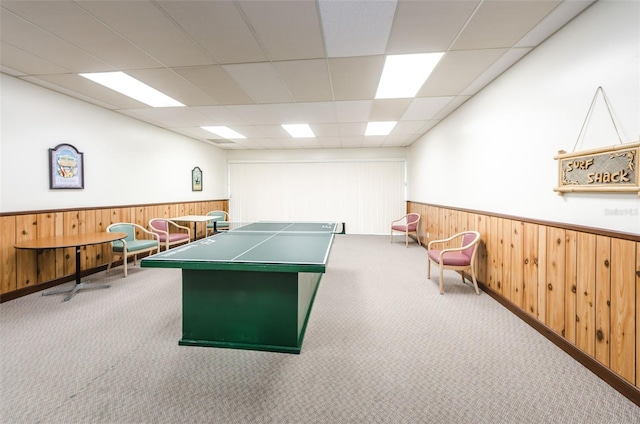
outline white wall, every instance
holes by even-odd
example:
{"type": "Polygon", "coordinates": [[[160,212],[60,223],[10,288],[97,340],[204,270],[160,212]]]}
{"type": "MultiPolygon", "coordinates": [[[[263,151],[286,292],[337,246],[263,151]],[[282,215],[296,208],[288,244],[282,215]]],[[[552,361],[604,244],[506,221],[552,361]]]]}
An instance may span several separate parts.
{"type": "Polygon", "coordinates": [[[226,151],[72,98],[0,73],[1,100],[0,187],[0,212],[68,208],[223,199],[227,198],[227,176],[226,151]],[[49,190],[48,149],[62,143],[71,144],[84,154],[84,190],[49,190]],[[203,192],[191,192],[191,170],[197,165],[203,170],[203,192]]]}
{"type": "Polygon", "coordinates": [[[634,194],[605,194],[587,193],[558,195],[552,189],[557,186],[557,161],[553,159],[559,150],[576,151],[619,144],[619,140],[602,97],[598,97],[594,111],[582,138],[578,137],[597,89],[600,85],[607,94],[623,143],[636,142],[640,138],[640,1],[604,1],[597,2],[479,93],[410,147],[408,157],[408,200],[511,215],[528,218],[575,224],[640,234],[640,198],[634,194]]]}

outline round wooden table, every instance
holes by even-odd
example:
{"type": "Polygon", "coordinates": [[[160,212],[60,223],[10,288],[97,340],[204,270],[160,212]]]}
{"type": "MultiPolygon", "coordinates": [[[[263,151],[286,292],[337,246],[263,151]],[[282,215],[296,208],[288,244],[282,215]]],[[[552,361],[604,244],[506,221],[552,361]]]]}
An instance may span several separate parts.
{"type": "Polygon", "coordinates": [[[69,301],[80,289],[89,289],[108,288],[109,285],[90,284],[81,281],[81,247],[85,246],[105,243],[123,239],[127,237],[127,233],[117,232],[99,232],[95,233],[89,233],[42,238],[33,240],[26,241],[15,244],[15,249],[28,249],[32,250],[53,249],[75,247],[76,256],[75,285],[71,288],[64,288],[56,289],[43,293],[43,296],[64,293],[69,293],[65,296],[64,301],[69,301]]]}

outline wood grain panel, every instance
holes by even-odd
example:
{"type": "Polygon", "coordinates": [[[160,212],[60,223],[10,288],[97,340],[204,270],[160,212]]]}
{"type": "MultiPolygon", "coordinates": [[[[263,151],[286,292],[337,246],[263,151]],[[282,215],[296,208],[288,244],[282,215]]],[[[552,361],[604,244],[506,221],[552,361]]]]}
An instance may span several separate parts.
{"type": "MultiPolygon", "coordinates": [[[[37,283],[51,280],[56,278],[56,249],[44,249],[37,251],[37,283]]],[[[44,238],[53,237],[56,235],[55,218],[55,213],[36,214],[36,226],[37,238],[44,238]]]]}
{"type": "Polygon", "coordinates": [[[577,319],[576,308],[577,278],[577,232],[572,230],[566,230],[565,235],[565,320],[565,329],[564,336],[571,343],[575,344],[576,340],[576,323],[577,319]]]}
{"type": "Polygon", "coordinates": [[[565,230],[552,227],[547,227],[546,259],[546,274],[545,323],[553,330],[560,335],[564,335],[565,327],[565,259],[566,251],[565,230]]]}
{"type": "MultiPolygon", "coordinates": [[[[80,226],[80,211],[67,211],[63,213],[63,233],[66,235],[75,235],[79,234],[80,226]]],[[[63,275],[71,275],[75,273],[75,265],[76,261],[74,248],[65,248],[63,256],[63,275]]]]}
{"type": "Polygon", "coordinates": [[[610,290],[611,286],[610,275],[610,249],[611,241],[610,237],[602,236],[596,236],[596,278],[595,285],[596,289],[595,328],[596,345],[595,350],[595,358],[604,365],[608,367],[610,363],[610,350],[609,346],[610,330],[610,290]]]}
{"type": "Polygon", "coordinates": [[[530,315],[537,318],[539,314],[538,309],[538,287],[539,261],[538,259],[539,249],[538,245],[539,239],[538,231],[539,229],[537,224],[528,223],[524,223],[523,230],[523,309],[530,315]]]}
{"type": "MultiPolygon", "coordinates": [[[[98,232],[101,215],[101,210],[92,209],[85,211],[85,218],[84,233],[89,233],[98,232]]],[[[90,246],[82,246],[82,270],[96,267],[97,265],[96,257],[99,246],[92,245],[90,246]]]]}
{"type": "Polygon", "coordinates": [[[511,252],[511,256],[509,259],[509,267],[511,286],[511,301],[522,309],[525,309],[524,296],[524,241],[523,237],[524,233],[524,223],[520,221],[511,221],[511,238],[510,242],[511,252]]]}
{"type": "Polygon", "coordinates": [[[0,218],[0,266],[1,270],[0,277],[0,293],[7,293],[17,289],[16,272],[16,250],[14,246],[16,235],[16,216],[4,216],[0,218]]]}
{"type": "Polygon", "coordinates": [[[592,234],[578,233],[577,238],[576,275],[576,284],[577,288],[576,305],[577,326],[576,335],[576,346],[591,356],[595,358],[596,329],[595,331],[595,296],[596,262],[596,236],[592,234]]]}
{"type": "Polygon", "coordinates": [[[488,275],[488,280],[484,283],[494,291],[498,292],[498,286],[499,278],[498,274],[500,257],[500,242],[499,244],[500,236],[498,230],[502,228],[500,221],[497,217],[490,217],[489,220],[488,232],[489,234],[487,247],[488,275]]]}
{"type": "MultiPolygon", "coordinates": [[[[17,275],[17,280],[16,289],[19,289],[37,284],[38,267],[37,260],[37,251],[31,250],[19,249],[17,252],[17,261],[16,265],[17,275]]],[[[37,238],[37,214],[29,214],[16,216],[16,242],[20,242],[29,240],[33,240],[37,238]]]]}
{"type": "Polygon", "coordinates": [[[507,299],[511,300],[512,296],[512,286],[511,275],[509,263],[511,256],[512,247],[511,246],[511,230],[512,232],[511,220],[501,220],[501,235],[500,240],[501,248],[499,264],[500,288],[500,293],[507,299]]]}
{"type": "Polygon", "coordinates": [[[640,387],[640,321],[638,317],[640,313],[640,249],[640,242],[636,242],[636,252],[635,275],[636,299],[636,366],[636,386],[640,387]]]}
{"type": "Polygon", "coordinates": [[[546,270],[548,266],[548,258],[546,249],[547,243],[547,235],[548,227],[540,225],[538,227],[538,251],[537,255],[538,259],[538,276],[536,285],[537,289],[537,297],[538,319],[545,324],[547,324],[547,314],[546,310],[547,306],[546,302],[547,280],[546,270]]]}
{"type": "Polygon", "coordinates": [[[615,372],[631,383],[635,384],[635,335],[636,315],[635,300],[636,296],[635,277],[635,243],[627,240],[611,239],[611,308],[610,367],[615,372]]]}
{"type": "Polygon", "coordinates": [[[476,231],[480,232],[480,237],[481,241],[478,247],[477,258],[477,279],[483,282],[487,281],[487,247],[486,249],[488,234],[489,234],[487,228],[488,218],[485,216],[480,214],[476,214],[476,231]]]}

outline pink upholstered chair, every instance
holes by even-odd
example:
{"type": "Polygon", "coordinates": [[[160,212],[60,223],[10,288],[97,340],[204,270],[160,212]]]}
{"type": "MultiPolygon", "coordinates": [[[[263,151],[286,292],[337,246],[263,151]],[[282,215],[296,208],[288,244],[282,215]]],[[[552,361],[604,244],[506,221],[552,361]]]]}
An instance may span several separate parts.
{"type": "Polygon", "coordinates": [[[191,239],[190,234],[190,229],[187,227],[179,225],[170,220],[161,218],[155,218],[150,220],[148,224],[150,231],[158,235],[161,245],[165,247],[165,250],[169,250],[174,245],[184,243],[189,243],[191,239]],[[178,232],[178,230],[184,230],[184,232],[178,232]]]}
{"type": "Polygon", "coordinates": [[[407,248],[408,246],[409,234],[415,233],[418,244],[421,245],[419,233],[419,227],[420,215],[417,213],[410,213],[396,220],[391,223],[391,242],[393,242],[393,238],[394,232],[399,232],[405,234],[405,244],[407,248]]]}
{"type": "Polygon", "coordinates": [[[430,278],[430,272],[431,262],[440,266],[439,284],[440,294],[444,294],[443,279],[443,273],[444,269],[454,270],[461,274],[463,285],[465,281],[464,271],[469,271],[471,275],[476,294],[480,294],[476,279],[474,263],[478,245],[480,241],[480,234],[476,231],[466,231],[454,235],[446,239],[438,240],[434,240],[429,243],[427,249],[428,257],[427,266],[427,277],[430,278]],[[435,245],[450,242],[458,238],[461,238],[461,246],[456,248],[445,248],[441,250],[434,249],[435,245]]]}

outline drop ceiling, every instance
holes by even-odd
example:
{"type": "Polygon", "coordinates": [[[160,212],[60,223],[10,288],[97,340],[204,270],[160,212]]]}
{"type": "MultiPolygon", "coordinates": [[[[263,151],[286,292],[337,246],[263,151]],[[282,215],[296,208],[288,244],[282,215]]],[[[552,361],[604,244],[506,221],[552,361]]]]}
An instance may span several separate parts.
{"type": "Polygon", "coordinates": [[[226,149],[350,148],[408,146],[591,4],[588,0],[490,0],[381,0],[312,0],[264,1],[226,0],[194,1],[186,0],[154,1],[136,0],[20,1],[0,0],[0,68],[1,72],[157,126],[226,149]],[[375,95],[386,55],[445,51],[442,60],[414,98],[375,100],[375,95]],[[153,108],[80,77],[78,73],[122,71],[176,99],[187,107],[153,108]],[[389,136],[363,136],[368,121],[399,121],[389,136]],[[282,124],[309,123],[317,138],[293,139],[281,128],[282,124]],[[223,140],[199,127],[225,125],[247,137],[243,139],[223,140]]]}

